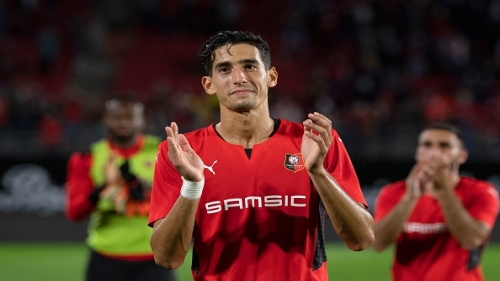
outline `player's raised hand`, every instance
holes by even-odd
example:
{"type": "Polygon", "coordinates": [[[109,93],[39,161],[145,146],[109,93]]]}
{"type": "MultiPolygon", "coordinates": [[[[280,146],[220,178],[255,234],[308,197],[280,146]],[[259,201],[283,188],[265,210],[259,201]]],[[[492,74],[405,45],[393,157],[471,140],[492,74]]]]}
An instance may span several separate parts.
{"type": "Polygon", "coordinates": [[[203,175],[204,165],[201,159],[191,147],[188,141],[183,134],[179,134],[178,127],[176,123],[172,121],[171,126],[166,126],[165,129],[167,135],[168,147],[168,157],[180,174],[188,181],[198,182],[203,179],[203,175]]]}
{"type": "Polygon", "coordinates": [[[313,113],[308,113],[308,119],[303,121],[304,129],[304,134],[302,139],[301,152],[305,162],[306,168],[309,172],[315,172],[322,168],[324,159],[332,143],[332,135],[331,131],[332,127],[332,122],[325,116],[317,112],[313,113]]]}
{"type": "Polygon", "coordinates": [[[413,200],[417,200],[420,196],[428,191],[432,184],[432,171],[430,166],[427,161],[418,161],[413,167],[406,179],[406,196],[413,200]]]}
{"type": "Polygon", "coordinates": [[[453,176],[452,177],[453,171],[453,166],[458,164],[451,160],[449,156],[445,154],[441,153],[437,153],[431,159],[432,163],[435,168],[435,173],[433,177],[433,186],[434,190],[438,191],[447,189],[451,191],[454,187],[453,176]]]}
{"type": "Polygon", "coordinates": [[[119,169],[116,163],[116,159],[118,159],[118,153],[112,150],[105,164],[104,168],[104,172],[106,184],[118,184],[122,179],[119,169]]]}

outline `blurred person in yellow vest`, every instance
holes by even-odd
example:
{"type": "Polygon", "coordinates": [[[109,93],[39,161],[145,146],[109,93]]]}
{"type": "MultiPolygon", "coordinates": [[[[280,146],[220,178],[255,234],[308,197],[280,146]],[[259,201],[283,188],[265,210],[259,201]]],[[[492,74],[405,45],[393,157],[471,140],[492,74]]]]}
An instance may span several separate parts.
{"type": "Polygon", "coordinates": [[[115,96],[105,102],[103,122],[106,128],[106,137],[93,143],[87,151],[73,153],[68,161],[66,185],[66,215],[70,220],[77,221],[90,217],[86,242],[91,250],[86,272],[86,280],[92,281],[176,280],[174,272],[167,270],[156,265],[149,242],[152,231],[147,225],[149,210],[151,185],[158,145],[161,141],[158,137],[142,133],[145,127],[144,106],[134,95],[128,93],[115,96]]]}

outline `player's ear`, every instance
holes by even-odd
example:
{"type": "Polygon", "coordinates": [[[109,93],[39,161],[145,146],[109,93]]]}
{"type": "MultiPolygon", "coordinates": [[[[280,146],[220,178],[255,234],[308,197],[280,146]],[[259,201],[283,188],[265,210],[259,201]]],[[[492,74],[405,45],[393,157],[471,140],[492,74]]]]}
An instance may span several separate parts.
{"type": "Polygon", "coordinates": [[[208,76],[203,76],[201,82],[202,85],[204,89],[207,94],[212,95],[216,93],[215,89],[212,83],[212,78],[208,76]]]}
{"type": "Polygon", "coordinates": [[[465,163],[468,158],[468,150],[466,149],[461,149],[460,152],[458,159],[459,164],[461,165],[465,163]]]}
{"type": "Polygon", "coordinates": [[[271,67],[268,72],[268,77],[267,86],[271,88],[277,85],[278,77],[278,73],[275,67],[271,67]]]}

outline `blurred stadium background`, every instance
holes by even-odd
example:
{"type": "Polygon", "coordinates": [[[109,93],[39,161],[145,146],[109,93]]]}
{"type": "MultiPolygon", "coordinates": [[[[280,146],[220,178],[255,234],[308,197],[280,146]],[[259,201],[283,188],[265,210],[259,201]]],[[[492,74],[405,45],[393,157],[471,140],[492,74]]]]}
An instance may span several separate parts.
{"type": "MultiPolygon", "coordinates": [[[[198,55],[205,40],[219,29],[248,30],[263,36],[271,47],[273,63],[280,73],[278,86],[270,91],[272,115],[300,121],[310,111],[320,111],[332,119],[351,155],[371,208],[380,187],[387,182],[404,178],[412,164],[417,135],[422,126],[434,121],[445,120],[456,124],[464,131],[470,158],[462,172],[493,182],[500,189],[500,0],[360,0],[354,1],[300,0],[43,0],[0,0],[0,226],[0,243],[21,242],[82,242],[85,236],[85,224],[68,223],[63,216],[63,188],[66,162],[71,152],[83,149],[103,135],[101,119],[103,101],[111,94],[127,91],[138,93],[147,106],[148,132],[163,137],[165,124],[175,120],[183,132],[218,121],[217,101],[204,94],[200,82],[203,72],[198,55]]],[[[500,226],[497,222],[491,241],[500,244],[500,226]]],[[[335,241],[335,235],[329,232],[328,239],[335,241]]]]}

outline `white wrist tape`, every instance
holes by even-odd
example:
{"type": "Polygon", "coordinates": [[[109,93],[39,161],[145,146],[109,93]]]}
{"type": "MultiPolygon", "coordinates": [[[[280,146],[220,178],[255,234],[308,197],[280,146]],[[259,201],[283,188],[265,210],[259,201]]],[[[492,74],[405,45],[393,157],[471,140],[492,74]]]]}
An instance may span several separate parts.
{"type": "Polygon", "coordinates": [[[181,196],[185,198],[195,200],[200,198],[203,190],[204,184],[205,181],[203,176],[201,181],[197,182],[189,181],[185,179],[182,176],[183,183],[181,189],[181,196]]]}

